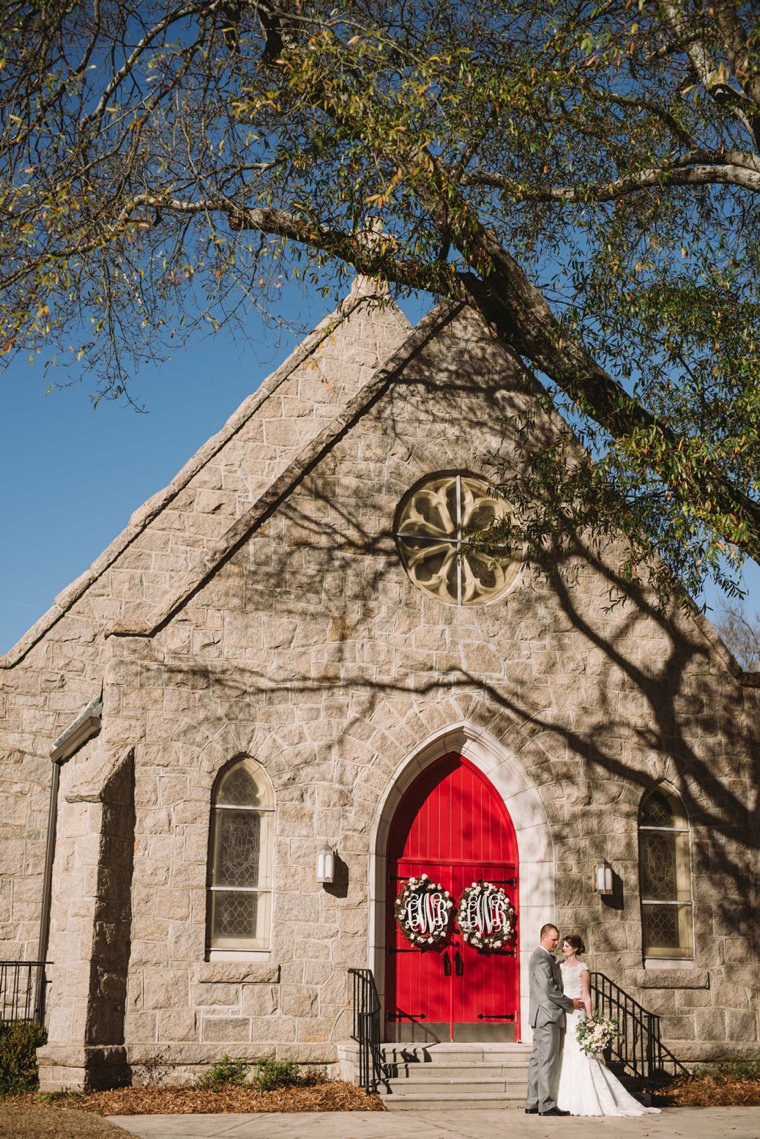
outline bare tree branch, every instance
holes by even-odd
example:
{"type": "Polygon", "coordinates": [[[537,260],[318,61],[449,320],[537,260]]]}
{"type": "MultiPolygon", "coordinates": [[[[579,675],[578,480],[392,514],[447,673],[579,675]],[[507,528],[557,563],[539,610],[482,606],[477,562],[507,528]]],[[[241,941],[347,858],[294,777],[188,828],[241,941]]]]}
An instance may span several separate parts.
{"type": "Polygon", "coordinates": [[[487,186],[506,191],[517,201],[572,203],[596,202],[600,203],[614,201],[644,189],[671,185],[694,186],[719,185],[733,185],[760,194],[760,165],[753,156],[746,156],[758,169],[751,169],[749,160],[740,165],[727,162],[725,155],[715,155],[712,164],[698,163],[692,165],[689,157],[639,171],[605,184],[543,187],[524,185],[507,176],[480,170],[466,172],[461,179],[462,185],[487,186]]]}
{"type": "MultiPolygon", "coordinates": [[[[726,71],[714,58],[693,24],[692,17],[686,14],[682,0],[668,0],[664,7],[668,21],[677,40],[685,44],[689,57],[706,92],[721,106],[726,108],[744,127],[756,146],[760,146],[760,138],[756,130],[755,117],[755,108],[742,89],[737,90],[731,83],[726,71]]],[[[731,6],[724,1],[724,6],[727,10],[731,6]]],[[[728,22],[728,11],[723,13],[728,22]]]]}

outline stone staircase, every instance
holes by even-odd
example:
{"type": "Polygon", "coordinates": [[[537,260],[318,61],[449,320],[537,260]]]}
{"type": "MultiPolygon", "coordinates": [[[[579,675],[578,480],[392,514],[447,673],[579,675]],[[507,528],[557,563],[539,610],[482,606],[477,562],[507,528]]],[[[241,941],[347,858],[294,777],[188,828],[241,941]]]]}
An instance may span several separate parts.
{"type": "MultiPolygon", "coordinates": [[[[531,1052],[531,1045],[513,1044],[438,1043],[434,1045],[387,1043],[381,1045],[384,1061],[390,1073],[390,1079],[378,1089],[387,1110],[431,1110],[522,1109],[526,1099],[528,1066],[531,1052]]],[[[339,1044],[341,1078],[357,1083],[359,1050],[354,1041],[339,1044]]],[[[651,1096],[641,1090],[641,1079],[625,1074],[621,1064],[609,1063],[610,1069],[633,1096],[647,1106],[651,1106],[651,1096]]]]}
{"type": "Polygon", "coordinates": [[[385,1044],[381,1046],[391,1077],[386,1087],[379,1088],[387,1110],[462,1110],[511,1108],[524,1107],[527,1085],[527,1072],[531,1050],[529,1045],[501,1043],[497,1044],[442,1043],[429,1046],[417,1044],[385,1044]]]}

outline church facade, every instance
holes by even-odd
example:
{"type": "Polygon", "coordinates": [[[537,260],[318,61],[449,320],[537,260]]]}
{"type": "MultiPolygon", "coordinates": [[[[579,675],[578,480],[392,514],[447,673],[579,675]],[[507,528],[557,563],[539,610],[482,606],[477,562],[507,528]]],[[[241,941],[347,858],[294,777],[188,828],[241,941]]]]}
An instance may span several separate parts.
{"type": "Polygon", "coordinates": [[[696,612],[662,613],[644,597],[610,606],[616,583],[615,548],[598,556],[580,549],[541,575],[509,550],[483,557],[466,539],[509,509],[491,489],[518,459],[514,430],[536,431],[536,447],[552,433],[552,423],[529,414],[531,397],[520,362],[467,307],[440,306],[412,330],[394,303],[358,291],[278,369],[163,491],[138,510],[123,533],[0,663],[0,771],[4,825],[0,845],[0,958],[47,961],[47,1044],[39,1053],[43,1090],[116,1084],[157,1063],[184,1079],[226,1055],[338,1065],[351,1032],[349,968],[374,971],[387,1041],[527,1041],[527,962],[545,920],[585,938],[588,961],[659,1018],[664,1042],[684,1063],[756,1053],[755,873],[757,843],[758,677],[742,673],[709,624],[696,612]]]}

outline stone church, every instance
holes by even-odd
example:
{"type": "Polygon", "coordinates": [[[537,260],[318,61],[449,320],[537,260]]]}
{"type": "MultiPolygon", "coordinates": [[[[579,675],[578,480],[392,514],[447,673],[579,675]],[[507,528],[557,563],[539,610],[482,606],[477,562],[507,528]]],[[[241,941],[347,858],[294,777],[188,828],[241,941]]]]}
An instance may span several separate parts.
{"type": "Polygon", "coordinates": [[[345,1068],[352,1030],[350,969],[372,969],[379,997],[383,1040],[427,1046],[453,1041],[514,1046],[529,1041],[526,967],[545,920],[584,937],[589,964],[659,1019],[663,1043],[683,1062],[756,1053],[758,1031],[754,950],[759,677],[744,673],[697,610],[662,613],[645,595],[611,606],[618,582],[615,544],[599,555],[579,549],[542,574],[504,545],[484,556],[466,537],[497,523],[511,508],[491,487],[508,483],[520,422],[545,441],[558,426],[537,411],[519,359],[466,306],[439,306],[413,330],[395,304],[360,285],[201,449],[166,488],[134,513],[126,529],[0,662],[0,872],[0,956],[5,961],[45,961],[47,1045],[39,1051],[42,1089],[108,1086],[158,1062],[185,1079],[222,1057],[272,1057],[345,1068]]]}

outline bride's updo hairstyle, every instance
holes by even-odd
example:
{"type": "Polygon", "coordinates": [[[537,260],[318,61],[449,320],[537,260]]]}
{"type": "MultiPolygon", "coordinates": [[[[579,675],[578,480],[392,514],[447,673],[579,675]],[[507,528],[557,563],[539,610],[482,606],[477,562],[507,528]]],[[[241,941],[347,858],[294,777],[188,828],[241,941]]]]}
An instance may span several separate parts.
{"type": "Polygon", "coordinates": [[[586,948],[582,938],[578,935],[573,934],[569,934],[562,937],[563,942],[568,944],[575,950],[578,956],[586,952],[586,948]]]}

